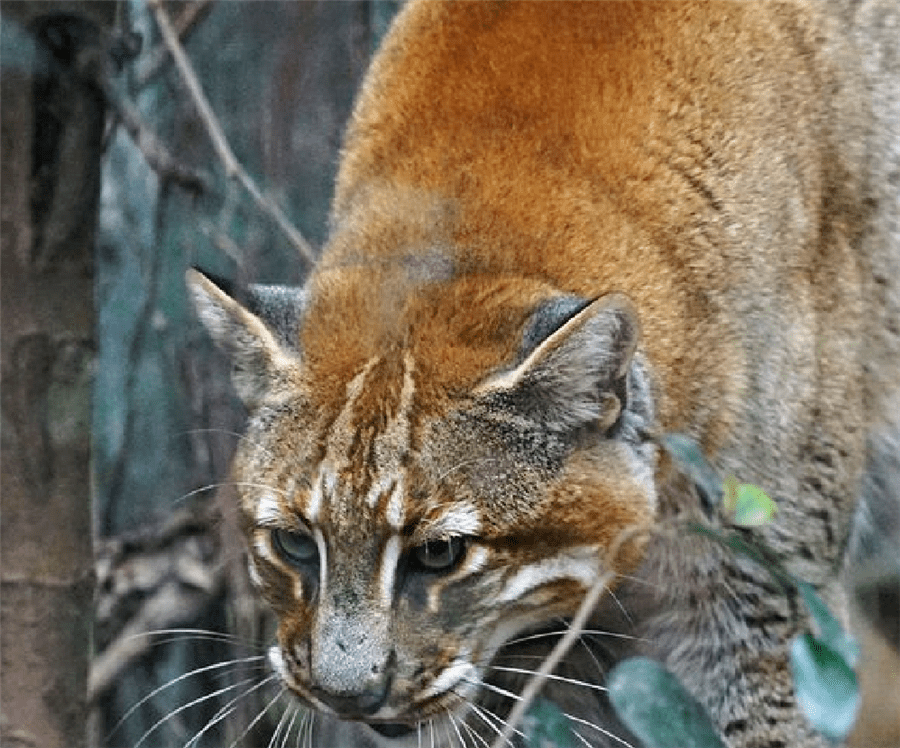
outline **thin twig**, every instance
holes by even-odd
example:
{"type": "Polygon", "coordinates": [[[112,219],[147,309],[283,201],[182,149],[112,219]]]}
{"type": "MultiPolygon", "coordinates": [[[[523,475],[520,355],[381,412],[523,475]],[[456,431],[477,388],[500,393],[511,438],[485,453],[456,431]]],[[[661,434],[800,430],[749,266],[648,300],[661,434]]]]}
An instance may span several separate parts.
{"type": "Polygon", "coordinates": [[[202,221],[200,224],[200,230],[213,244],[218,250],[222,252],[239,266],[243,268],[244,262],[244,254],[240,247],[224,232],[218,229],[210,221],[202,221]]]}
{"type": "MultiPolygon", "coordinates": [[[[156,46],[146,54],[142,63],[134,75],[134,85],[139,91],[159,75],[171,58],[170,49],[163,43],[156,46]]],[[[199,24],[208,14],[215,0],[195,0],[186,4],[184,9],[174,22],[173,25],[180,41],[184,43],[199,24]]]]}
{"type": "Polygon", "coordinates": [[[614,562],[623,545],[648,532],[647,528],[642,525],[626,528],[617,535],[606,556],[606,565],[609,569],[589,589],[565,633],[526,685],[508,717],[503,728],[492,743],[491,748],[503,748],[511,743],[511,739],[533,701],[550,675],[579,638],[589,618],[603,594],[607,591],[617,573],[614,569],[614,562]]]}
{"type": "Polygon", "coordinates": [[[192,192],[210,191],[212,180],[201,171],[181,163],[168,149],[144,120],[136,106],[122,95],[108,78],[102,78],[100,83],[108,103],[112,106],[124,127],[148,164],[161,179],[170,179],[180,184],[192,192]]]}
{"type": "Polygon", "coordinates": [[[293,226],[278,206],[263,194],[252,178],[241,165],[235,156],[213,111],[204,93],[194,70],[162,5],[162,0],[147,0],[154,13],[164,40],[178,69],[210,138],[214,149],[222,162],[228,179],[237,181],[248,193],[260,209],[272,218],[307,261],[314,262],[315,256],[311,246],[297,228],[293,226]]]}

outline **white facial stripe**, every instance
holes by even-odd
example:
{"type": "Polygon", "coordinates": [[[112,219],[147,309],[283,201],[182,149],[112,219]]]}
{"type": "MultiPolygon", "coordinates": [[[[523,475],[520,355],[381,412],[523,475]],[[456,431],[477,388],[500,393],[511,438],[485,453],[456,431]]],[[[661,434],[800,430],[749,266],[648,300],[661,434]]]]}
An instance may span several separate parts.
{"type": "Polygon", "coordinates": [[[412,405],[413,397],[415,393],[415,383],[413,375],[415,367],[415,363],[411,355],[408,352],[404,354],[404,367],[403,384],[400,397],[400,403],[398,411],[398,420],[402,419],[404,426],[408,426],[408,414],[412,405]]]}
{"type": "Polygon", "coordinates": [[[477,536],[481,530],[480,514],[475,507],[467,503],[452,505],[442,514],[430,521],[423,522],[421,526],[416,533],[416,540],[423,542],[428,539],[441,538],[452,536],[477,536]]]}
{"type": "Polygon", "coordinates": [[[445,587],[450,584],[475,573],[484,567],[489,557],[489,550],[483,546],[475,546],[469,550],[463,564],[453,573],[434,583],[429,589],[428,604],[430,613],[437,613],[439,609],[439,597],[445,587]]]}
{"type": "Polygon", "coordinates": [[[575,581],[588,588],[597,578],[600,572],[600,563],[596,550],[589,547],[573,548],[565,553],[525,566],[508,580],[496,601],[500,603],[509,603],[520,599],[539,586],[555,581],[567,579],[575,581]]]}
{"type": "Polygon", "coordinates": [[[356,431],[354,424],[358,399],[363,392],[365,380],[378,360],[377,357],[369,360],[358,374],[345,387],[344,406],[332,425],[330,433],[326,436],[327,442],[326,452],[309,497],[306,516],[310,524],[319,521],[324,502],[334,497],[337,484],[337,476],[335,466],[341,466],[341,456],[346,454],[356,431]]]}
{"type": "Polygon", "coordinates": [[[271,550],[268,540],[268,532],[264,531],[257,531],[254,535],[254,549],[259,557],[271,562],[275,561],[275,557],[271,550]]]}
{"type": "Polygon", "coordinates": [[[478,676],[475,667],[469,662],[461,657],[458,657],[451,665],[443,670],[440,674],[419,697],[422,700],[437,696],[449,690],[458,684],[462,680],[470,676],[473,680],[478,676]]]}
{"type": "Polygon", "coordinates": [[[391,475],[391,471],[383,471],[373,482],[366,496],[366,503],[368,507],[374,509],[383,495],[394,483],[394,476],[391,475]]]}
{"type": "Polygon", "coordinates": [[[402,543],[399,535],[392,535],[385,545],[380,559],[379,580],[379,589],[383,603],[388,607],[392,598],[397,568],[402,549],[402,543]]]}
{"type": "Polygon", "coordinates": [[[260,526],[277,527],[283,524],[284,520],[284,513],[278,500],[273,496],[266,494],[261,497],[258,502],[256,508],[256,524],[260,526]]]}
{"type": "Polygon", "coordinates": [[[306,518],[311,523],[316,523],[319,518],[324,498],[325,488],[325,484],[328,472],[324,466],[320,466],[319,472],[313,484],[308,497],[306,508],[306,518]]]}
{"type": "Polygon", "coordinates": [[[320,595],[324,595],[326,590],[327,552],[327,547],[324,536],[320,529],[317,527],[313,529],[313,536],[316,542],[319,555],[320,585],[320,595]]]}
{"type": "Polygon", "coordinates": [[[401,475],[396,482],[387,503],[386,510],[386,519],[389,525],[393,530],[398,531],[402,529],[405,518],[404,504],[405,492],[405,486],[401,475]]]}
{"type": "Polygon", "coordinates": [[[269,663],[272,668],[279,676],[284,681],[288,681],[289,675],[280,647],[277,645],[272,645],[267,651],[269,663]]]}
{"type": "Polygon", "coordinates": [[[255,562],[251,556],[248,560],[248,574],[251,582],[257,590],[261,590],[263,586],[263,581],[256,566],[255,562]]]}

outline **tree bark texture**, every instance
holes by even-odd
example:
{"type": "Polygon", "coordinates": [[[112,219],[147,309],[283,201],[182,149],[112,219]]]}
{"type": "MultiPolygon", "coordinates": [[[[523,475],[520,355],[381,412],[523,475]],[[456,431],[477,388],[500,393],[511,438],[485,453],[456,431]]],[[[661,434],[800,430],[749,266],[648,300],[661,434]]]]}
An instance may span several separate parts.
{"type": "Polygon", "coordinates": [[[103,96],[84,79],[84,65],[102,49],[100,28],[113,19],[113,3],[3,3],[4,44],[0,110],[2,202],[0,206],[2,261],[2,470],[0,485],[2,507],[0,627],[2,710],[0,741],[4,747],[76,748],[85,745],[86,689],[90,644],[93,579],[90,501],[90,390],[94,357],[93,254],[104,116],[103,96]]]}

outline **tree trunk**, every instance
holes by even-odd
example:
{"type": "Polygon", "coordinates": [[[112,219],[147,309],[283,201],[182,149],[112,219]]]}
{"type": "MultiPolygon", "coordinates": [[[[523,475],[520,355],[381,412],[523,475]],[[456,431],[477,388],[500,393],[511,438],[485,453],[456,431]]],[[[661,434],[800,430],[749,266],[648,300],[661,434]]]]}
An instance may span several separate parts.
{"type": "Polygon", "coordinates": [[[3,69],[0,81],[0,179],[3,185],[0,212],[0,242],[2,249],[2,466],[0,470],[2,596],[0,600],[0,688],[3,696],[0,741],[4,747],[77,748],[85,745],[85,700],[90,644],[93,575],[90,502],[90,388],[94,355],[93,244],[99,194],[99,176],[104,110],[101,94],[83,76],[85,61],[102,59],[101,26],[109,26],[115,7],[111,2],[2,3],[4,34],[3,69]]]}

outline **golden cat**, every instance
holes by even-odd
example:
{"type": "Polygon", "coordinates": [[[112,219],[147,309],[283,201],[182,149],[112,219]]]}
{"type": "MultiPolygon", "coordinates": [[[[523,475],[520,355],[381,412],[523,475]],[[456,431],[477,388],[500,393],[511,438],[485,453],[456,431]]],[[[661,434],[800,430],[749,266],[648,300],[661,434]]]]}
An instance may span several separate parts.
{"type": "MultiPolygon", "coordinates": [[[[837,582],[874,424],[887,410],[897,353],[881,333],[891,295],[873,281],[879,258],[866,150],[869,103],[851,42],[823,3],[470,3],[412,2],[401,12],[370,69],[345,136],[327,247],[303,290],[254,288],[239,302],[196,272],[188,278],[201,319],[234,360],[236,387],[250,410],[250,425],[235,462],[253,580],[279,618],[271,664],[297,698],[320,712],[312,745],[417,745],[471,747],[490,744],[526,680],[605,568],[609,546],[626,527],[664,525],[699,512],[698,496],[656,447],[655,435],[678,431],[695,436],[718,468],[765,487],[778,501],[779,513],[762,535],[792,569],[840,609],[843,594],[837,582]]],[[[661,659],[707,707],[728,746],[805,748],[827,744],[805,721],[794,698],[787,653],[790,639],[809,625],[801,608],[759,566],[693,534],[672,533],[624,548],[613,569],[622,575],[584,635],[543,692],[571,715],[579,741],[592,746],[637,744],[612,715],[601,689],[605,672],[618,658],[639,652],[661,659]]]]}

